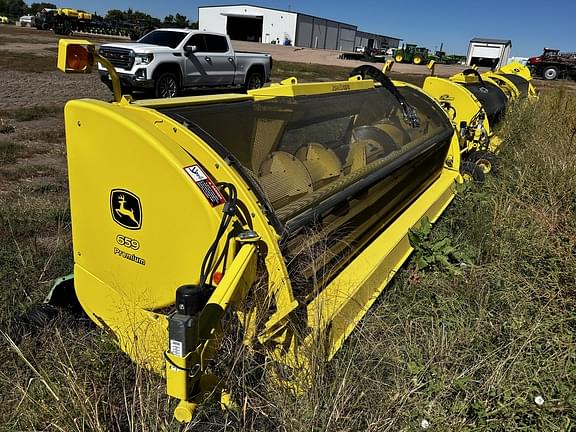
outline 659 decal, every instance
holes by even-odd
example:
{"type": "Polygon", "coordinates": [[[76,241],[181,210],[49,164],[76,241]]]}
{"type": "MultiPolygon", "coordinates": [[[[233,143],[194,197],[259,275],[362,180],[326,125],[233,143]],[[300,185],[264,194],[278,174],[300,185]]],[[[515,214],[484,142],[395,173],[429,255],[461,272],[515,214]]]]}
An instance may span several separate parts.
{"type": "Polygon", "coordinates": [[[135,239],[122,235],[116,235],[116,240],[119,245],[127,247],[134,250],[138,250],[140,247],[140,243],[135,239]]]}

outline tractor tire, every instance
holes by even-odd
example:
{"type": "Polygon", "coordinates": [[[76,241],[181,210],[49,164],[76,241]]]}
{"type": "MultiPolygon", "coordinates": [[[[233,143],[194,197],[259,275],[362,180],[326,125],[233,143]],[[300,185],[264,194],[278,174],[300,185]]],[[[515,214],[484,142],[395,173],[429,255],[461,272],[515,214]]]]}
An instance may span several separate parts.
{"type": "Polygon", "coordinates": [[[472,162],[468,161],[463,161],[460,169],[464,182],[472,182],[480,184],[483,184],[485,180],[485,174],[479,166],[472,162]]]}
{"type": "Polygon", "coordinates": [[[179,80],[177,75],[171,72],[164,72],[159,75],[155,81],[154,88],[154,96],[157,98],[173,98],[178,96],[180,92],[180,87],[179,80]]]}
{"type": "Polygon", "coordinates": [[[244,89],[246,91],[263,87],[264,81],[263,74],[259,71],[252,71],[250,72],[249,72],[245,82],[244,89]]]}
{"type": "Polygon", "coordinates": [[[543,78],[547,80],[554,80],[558,78],[559,74],[559,72],[557,68],[553,66],[549,66],[543,69],[543,78]]]}
{"type": "Polygon", "coordinates": [[[413,58],[413,64],[417,65],[421,65],[423,63],[423,59],[422,56],[418,55],[415,55],[413,58]]]}
{"type": "Polygon", "coordinates": [[[497,155],[491,152],[487,151],[473,151],[467,160],[473,163],[480,168],[485,175],[490,173],[493,174],[497,173],[498,167],[498,159],[497,155]]]}
{"type": "Polygon", "coordinates": [[[403,55],[401,54],[396,54],[395,57],[395,61],[398,63],[402,63],[403,61],[403,55]]]}

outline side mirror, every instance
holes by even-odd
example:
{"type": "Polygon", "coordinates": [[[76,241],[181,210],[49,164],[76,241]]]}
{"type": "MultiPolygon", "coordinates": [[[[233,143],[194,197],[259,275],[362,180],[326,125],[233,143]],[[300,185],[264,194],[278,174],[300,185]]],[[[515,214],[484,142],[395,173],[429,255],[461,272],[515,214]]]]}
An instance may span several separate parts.
{"type": "Polygon", "coordinates": [[[185,46],[185,54],[186,56],[190,56],[191,55],[197,51],[197,46],[193,45],[187,45],[189,46],[185,46]]]}

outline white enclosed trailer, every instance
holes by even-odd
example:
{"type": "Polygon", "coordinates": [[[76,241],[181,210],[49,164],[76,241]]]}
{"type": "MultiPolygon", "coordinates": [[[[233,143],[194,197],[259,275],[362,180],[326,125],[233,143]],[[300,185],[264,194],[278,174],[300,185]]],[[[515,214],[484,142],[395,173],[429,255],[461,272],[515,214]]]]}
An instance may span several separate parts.
{"type": "Polygon", "coordinates": [[[475,65],[482,67],[489,67],[493,69],[497,69],[507,64],[512,45],[511,40],[479,38],[475,38],[470,41],[468,51],[466,65],[471,66],[475,65]]]}

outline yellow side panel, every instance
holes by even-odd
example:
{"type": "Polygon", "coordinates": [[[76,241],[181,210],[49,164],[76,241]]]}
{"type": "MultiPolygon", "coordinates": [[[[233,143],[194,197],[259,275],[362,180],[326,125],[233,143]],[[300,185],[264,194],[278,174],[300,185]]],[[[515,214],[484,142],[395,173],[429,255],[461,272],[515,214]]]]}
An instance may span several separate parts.
{"type": "MultiPolygon", "coordinates": [[[[435,221],[454,197],[454,185],[459,178],[458,171],[445,169],[439,179],[428,189],[391,225],[374,241],[321,292],[308,306],[308,327],[322,333],[329,329],[329,347],[328,358],[332,357],[381,293],[387,284],[408,257],[412,251],[407,235],[410,228],[417,226],[423,217],[427,216],[431,221],[435,221]]],[[[314,333],[309,338],[314,337],[314,333]]]]}
{"type": "MultiPolygon", "coordinates": [[[[434,77],[427,77],[424,82],[423,90],[435,99],[441,104],[448,104],[454,109],[448,109],[448,115],[459,129],[460,122],[464,121],[470,123],[471,120],[482,108],[480,101],[469,91],[463,86],[446,78],[434,77]]],[[[489,135],[491,132],[487,117],[482,124],[489,135]]]]}
{"type": "Polygon", "coordinates": [[[339,82],[315,83],[306,83],[290,85],[282,85],[278,84],[250,91],[249,94],[256,98],[280,96],[293,97],[298,96],[322,94],[368,89],[374,87],[373,80],[349,80],[351,81],[339,82]]]}
{"type": "Polygon", "coordinates": [[[532,77],[529,68],[524,65],[518,62],[512,62],[500,68],[498,72],[509,74],[515,74],[520,76],[529,81],[531,81],[532,77]]]}
{"type": "MultiPolygon", "coordinates": [[[[198,281],[202,259],[214,237],[220,218],[222,206],[213,207],[192,178],[183,168],[197,164],[195,160],[155,126],[163,120],[151,110],[128,108],[96,101],[75,101],[67,104],[65,110],[75,266],[86,272],[86,277],[76,284],[78,298],[87,312],[97,314],[104,308],[121,307],[110,303],[116,298],[110,294],[113,290],[126,303],[144,309],[158,309],[174,303],[175,290],[181,285],[198,281]],[[139,219],[140,227],[133,227],[133,219],[139,219]],[[103,292],[101,283],[108,287],[103,292]],[[119,200],[126,201],[119,206],[119,200]]],[[[202,142],[198,140],[192,145],[201,146],[202,142]]]]}

